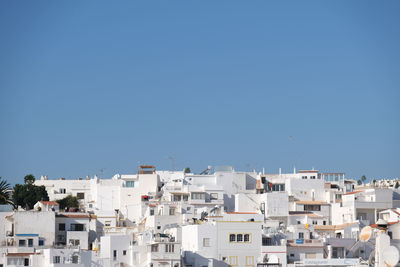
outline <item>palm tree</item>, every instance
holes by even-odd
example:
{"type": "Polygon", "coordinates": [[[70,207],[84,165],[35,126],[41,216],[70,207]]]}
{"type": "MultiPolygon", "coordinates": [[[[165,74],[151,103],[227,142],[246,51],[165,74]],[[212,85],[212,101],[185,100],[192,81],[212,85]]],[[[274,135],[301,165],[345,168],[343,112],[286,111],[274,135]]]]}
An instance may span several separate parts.
{"type": "Polygon", "coordinates": [[[9,182],[8,184],[6,180],[3,180],[0,176],[0,204],[12,204],[11,193],[11,188],[9,182]]]}

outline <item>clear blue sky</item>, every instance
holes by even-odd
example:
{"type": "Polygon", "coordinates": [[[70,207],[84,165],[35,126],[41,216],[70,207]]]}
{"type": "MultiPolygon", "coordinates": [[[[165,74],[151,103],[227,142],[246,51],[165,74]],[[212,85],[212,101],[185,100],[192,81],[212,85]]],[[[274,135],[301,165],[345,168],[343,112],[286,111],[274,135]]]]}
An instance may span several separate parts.
{"type": "Polygon", "coordinates": [[[295,164],[298,169],[314,168],[324,171],[345,171],[348,177],[400,177],[400,1],[230,1],[4,1],[0,5],[0,174],[12,183],[23,182],[24,174],[31,173],[38,177],[45,173],[51,178],[73,178],[96,174],[104,167],[104,176],[136,172],[138,163],[154,164],[159,169],[171,169],[170,155],[176,157],[176,169],[190,167],[197,172],[209,165],[233,165],[239,170],[265,167],[267,172],[290,171],[295,164]]]}

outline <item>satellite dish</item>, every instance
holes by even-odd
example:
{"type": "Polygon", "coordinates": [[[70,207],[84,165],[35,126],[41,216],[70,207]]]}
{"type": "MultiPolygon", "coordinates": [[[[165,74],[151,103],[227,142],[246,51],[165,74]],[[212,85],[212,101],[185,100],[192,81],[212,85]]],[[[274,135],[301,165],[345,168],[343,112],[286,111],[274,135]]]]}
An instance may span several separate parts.
{"type": "Polygon", "coordinates": [[[395,266],[399,261],[399,252],[397,248],[393,246],[391,246],[384,250],[384,251],[382,255],[382,258],[385,264],[389,266],[395,266]]]}
{"type": "Polygon", "coordinates": [[[361,242],[368,242],[371,237],[372,233],[372,228],[370,226],[367,226],[363,227],[360,233],[359,237],[361,242]]]}
{"type": "Polygon", "coordinates": [[[268,263],[273,264],[279,264],[279,258],[275,255],[270,255],[268,262],[268,263]]]}

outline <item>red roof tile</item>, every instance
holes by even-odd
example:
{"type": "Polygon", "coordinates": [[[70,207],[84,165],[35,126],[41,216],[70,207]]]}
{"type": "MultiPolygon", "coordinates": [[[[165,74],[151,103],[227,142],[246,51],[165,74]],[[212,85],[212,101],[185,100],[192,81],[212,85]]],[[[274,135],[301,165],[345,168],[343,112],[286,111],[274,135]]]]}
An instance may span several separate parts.
{"type": "Polygon", "coordinates": [[[344,195],[348,195],[355,194],[360,192],[364,192],[362,190],[358,190],[356,191],[355,191],[343,194],[344,195]]]}

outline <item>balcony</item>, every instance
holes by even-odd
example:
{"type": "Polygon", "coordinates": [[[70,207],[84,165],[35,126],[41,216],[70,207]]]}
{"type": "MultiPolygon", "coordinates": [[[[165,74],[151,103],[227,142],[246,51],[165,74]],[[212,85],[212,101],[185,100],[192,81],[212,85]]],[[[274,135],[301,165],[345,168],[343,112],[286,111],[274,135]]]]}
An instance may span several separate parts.
{"type": "Polygon", "coordinates": [[[287,245],[293,247],[323,247],[324,245],[322,240],[320,239],[293,239],[291,240],[287,240],[287,245]]]}

